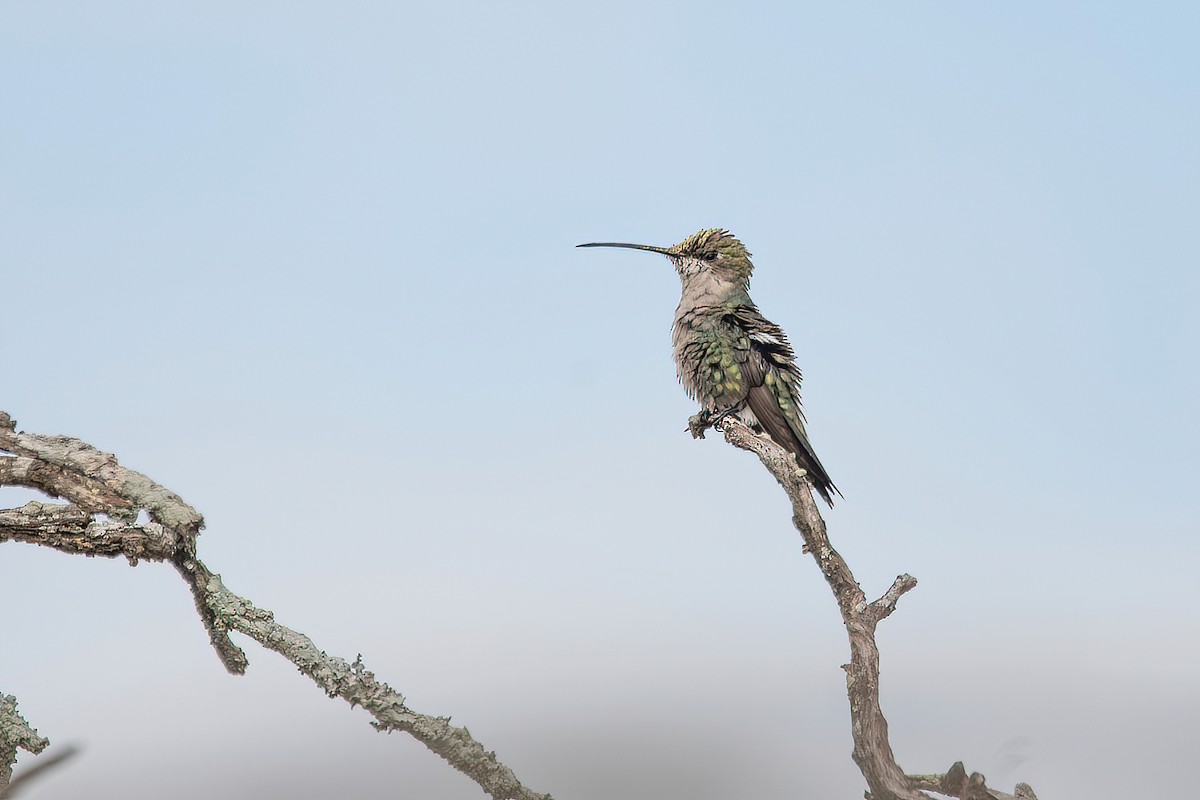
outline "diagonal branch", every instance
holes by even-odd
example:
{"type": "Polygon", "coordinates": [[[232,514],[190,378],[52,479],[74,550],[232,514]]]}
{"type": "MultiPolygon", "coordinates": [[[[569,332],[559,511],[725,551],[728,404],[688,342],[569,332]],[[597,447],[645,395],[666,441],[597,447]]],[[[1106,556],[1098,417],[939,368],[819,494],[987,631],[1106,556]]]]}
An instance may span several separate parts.
{"type": "MultiPolygon", "coordinates": [[[[13,458],[0,458],[0,486],[15,485],[37,489],[52,497],[62,497],[87,514],[101,514],[131,524],[142,509],[173,543],[173,550],[167,558],[189,585],[197,611],[208,632],[213,647],[226,669],[234,674],[243,674],[247,664],[245,654],[216,623],[204,602],[202,587],[210,575],[196,557],[195,540],[204,524],[201,515],[177,495],[156,483],[143,474],[121,466],[115,456],[73,437],[30,434],[17,431],[15,421],[6,413],[0,410],[0,452],[12,453],[13,458]]],[[[82,534],[76,541],[58,546],[45,542],[35,542],[69,552],[81,552],[91,555],[126,555],[134,564],[139,557],[155,558],[135,551],[122,553],[102,552],[82,534]],[[74,551],[70,545],[82,548],[74,551]]]]}
{"type": "Polygon", "coordinates": [[[493,798],[513,798],[517,800],[550,800],[550,796],[533,792],[522,785],[510,769],[498,761],[494,752],[488,751],[464,728],[451,725],[448,718],[420,714],[408,708],[401,694],[375,678],[362,662],[361,655],[352,663],[326,654],[306,636],[275,622],[273,613],[259,608],[225,588],[219,575],[213,575],[206,587],[206,599],[221,624],[246,635],[289,660],[331,697],[341,697],[353,706],[362,706],[375,718],[374,727],[381,731],[401,730],[408,733],[472,779],[493,798]]]}
{"type": "Polygon", "coordinates": [[[876,623],[889,616],[895,610],[899,597],[917,586],[916,579],[906,573],[897,577],[890,588],[878,599],[869,604],[865,612],[869,614],[876,623]]]}
{"type": "MultiPolygon", "coordinates": [[[[238,631],[288,659],[331,697],[339,697],[372,713],[377,730],[407,732],[475,782],[495,800],[550,800],[550,796],[532,791],[521,784],[514,774],[464,728],[451,725],[449,719],[422,714],[408,708],[402,695],[376,679],[357,658],[353,663],[325,654],[306,636],[274,621],[274,614],[227,590],[218,575],[207,568],[197,555],[196,536],[204,522],[198,513],[177,496],[141,474],[120,466],[115,457],[77,439],[17,433],[10,416],[0,411],[0,450],[15,455],[0,458],[0,485],[18,485],[70,500],[66,506],[32,502],[20,508],[0,510],[0,541],[21,541],[75,554],[128,558],[132,565],[142,560],[170,562],[188,585],[202,621],[223,664],[233,674],[243,674],[248,662],[244,653],[230,638],[230,631],[238,631]],[[140,525],[134,522],[140,509],[148,511],[151,521],[140,525]]],[[[7,784],[18,746],[36,753],[49,743],[35,734],[15,712],[15,699],[0,696],[0,789],[7,784]]]]}

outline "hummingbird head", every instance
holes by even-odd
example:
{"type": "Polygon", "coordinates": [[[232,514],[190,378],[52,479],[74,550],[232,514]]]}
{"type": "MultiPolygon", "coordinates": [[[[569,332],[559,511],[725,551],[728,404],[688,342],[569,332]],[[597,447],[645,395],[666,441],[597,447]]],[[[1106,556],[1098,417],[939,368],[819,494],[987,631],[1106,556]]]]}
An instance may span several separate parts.
{"type": "Polygon", "coordinates": [[[727,282],[747,287],[753,268],[749,253],[742,242],[725,229],[703,229],[671,247],[663,247],[625,243],[588,243],[577,247],[619,247],[644,250],[665,255],[671,260],[680,276],[686,281],[706,273],[727,282]]]}

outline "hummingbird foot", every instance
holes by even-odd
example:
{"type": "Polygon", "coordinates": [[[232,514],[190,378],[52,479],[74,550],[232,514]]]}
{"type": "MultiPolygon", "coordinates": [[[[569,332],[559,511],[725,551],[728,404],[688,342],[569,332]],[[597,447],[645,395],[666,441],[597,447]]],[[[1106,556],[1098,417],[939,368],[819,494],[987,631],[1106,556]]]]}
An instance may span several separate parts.
{"type": "Polygon", "coordinates": [[[698,413],[689,417],[687,429],[695,439],[704,439],[706,430],[712,427],[713,421],[710,414],[707,411],[703,410],[698,413]]]}
{"type": "Polygon", "coordinates": [[[699,413],[689,417],[687,430],[692,434],[694,438],[703,439],[706,430],[713,427],[727,417],[738,412],[742,404],[735,404],[713,412],[703,408],[699,413]]]}

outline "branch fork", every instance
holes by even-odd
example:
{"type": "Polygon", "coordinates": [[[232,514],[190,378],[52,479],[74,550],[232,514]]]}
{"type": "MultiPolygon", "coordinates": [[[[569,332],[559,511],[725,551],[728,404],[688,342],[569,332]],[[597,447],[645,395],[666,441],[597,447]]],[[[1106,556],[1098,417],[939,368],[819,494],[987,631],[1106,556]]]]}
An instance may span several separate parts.
{"type": "Polygon", "coordinates": [[[849,639],[852,660],[845,666],[854,747],[853,757],[868,785],[867,800],[931,800],[925,789],[967,800],[1037,800],[1026,783],[1017,785],[1018,795],[1006,795],[986,787],[982,774],[967,775],[960,762],[944,775],[907,776],[897,764],[889,742],[888,729],[879,701],[879,654],[875,639],[876,625],[894,612],[901,597],[917,586],[917,580],[907,573],[899,575],[881,597],[870,602],[843,558],[832,545],[803,469],[798,469],[793,455],[734,417],[726,417],[714,423],[731,445],[755,454],[783,488],[793,506],[793,523],[803,539],[803,552],[812,555],[835,596],[849,639]]]}
{"type": "MultiPolygon", "coordinates": [[[[551,800],[549,795],[531,791],[514,774],[464,728],[452,726],[447,718],[418,713],[407,708],[403,695],[376,679],[359,658],[352,662],[326,654],[305,635],[275,622],[274,614],[227,590],[219,574],[212,572],[198,556],[196,544],[204,519],[180,497],[141,474],[120,465],[115,457],[75,438],[18,433],[10,415],[0,411],[0,484],[36,489],[53,498],[66,499],[66,505],[31,502],[20,508],[0,510],[0,541],[22,541],[77,555],[127,558],[133,566],[144,560],[170,563],[188,585],[198,613],[221,664],[232,674],[244,674],[249,659],[230,637],[230,631],[238,631],[288,659],[327,694],[368,710],[378,731],[406,731],[474,781],[495,800],[551,800]],[[140,510],[146,510],[150,522],[137,523],[140,510]]],[[[18,748],[37,754],[48,745],[16,712],[15,699],[0,694],[0,797],[9,786],[18,748]]]]}

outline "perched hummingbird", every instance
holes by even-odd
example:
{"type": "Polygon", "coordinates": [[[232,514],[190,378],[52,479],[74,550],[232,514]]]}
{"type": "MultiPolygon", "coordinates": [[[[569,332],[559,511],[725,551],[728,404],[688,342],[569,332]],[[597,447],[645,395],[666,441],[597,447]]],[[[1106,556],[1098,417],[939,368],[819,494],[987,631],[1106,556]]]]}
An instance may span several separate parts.
{"type": "Polygon", "coordinates": [[[778,326],[764,318],[749,296],[748,287],[753,267],[746,246],[725,229],[706,229],[693,234],[672,248],[624,243],[586,243],[577,247],[617,247],[644,250],[668,256],[680,277],[683,291],[673,322],[673,352],[679,379],[690,396],[701,403],[701,411],[690,418],[688,428],[696,438],[702,438],[705,430],[727,415],[737,415],[748,424],[763,428],[777,443],[793,453],[821,497],[832,506],[832,492],[838,492],[807,438],[799,393],[801,374],[785,333],[778,326]]]}

